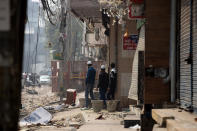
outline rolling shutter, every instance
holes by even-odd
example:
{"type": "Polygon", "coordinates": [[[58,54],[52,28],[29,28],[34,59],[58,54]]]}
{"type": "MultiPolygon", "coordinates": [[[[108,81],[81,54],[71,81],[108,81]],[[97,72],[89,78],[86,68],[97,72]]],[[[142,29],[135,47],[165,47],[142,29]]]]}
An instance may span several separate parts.
{"type": "Polygon", "coordinates": [[[190,0],[181,0],[181,6],[180,23],[180,103],[183,108],[191,106],[191,64],[189,64],[185,61],[188,57],[190,52],[190,0]]]}
{"type": "Polygon", "coordinates": [[[193,107],[195,111],[196,113],[197,111],[197,1],[195,0],[193,0],[193,107]]]}

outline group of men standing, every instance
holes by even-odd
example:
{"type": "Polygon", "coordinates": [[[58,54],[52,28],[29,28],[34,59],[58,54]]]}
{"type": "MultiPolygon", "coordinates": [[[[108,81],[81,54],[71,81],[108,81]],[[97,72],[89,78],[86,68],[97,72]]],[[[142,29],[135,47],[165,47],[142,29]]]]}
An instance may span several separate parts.
{"type": "MultiPolygon", "coordinates": [[[[101,70],[99,76],[98,84],[96,89],[99,90],[100,97],[101,98],[99,99],[104,101],[104,105],[106,108],[106,98],[107,96],[107,100],[114,100],[115,88],[116,90],[117,75],[114,63],[111,63],[111,70],[109,75],[106,71],[105,65],[101,65],[101,70]]],[[[93,68],[91,60],[87,62],[88,67],[88,71],[86,77],[86,82],[85,80],[86,85],[85,94],[85,102],[86,100],[85,108],[82,109],[88,109],[89,103],[89,94],[91,98],[91,100],[94,100],[94,96],[93,91],[95,82],[96,70],[93,68]]]]}

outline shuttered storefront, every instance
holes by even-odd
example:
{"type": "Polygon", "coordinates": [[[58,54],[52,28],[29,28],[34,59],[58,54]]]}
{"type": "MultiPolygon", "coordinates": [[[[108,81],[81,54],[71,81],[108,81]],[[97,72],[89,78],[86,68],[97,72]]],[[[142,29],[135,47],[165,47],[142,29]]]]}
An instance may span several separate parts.
{"type": "Polygon", "coordinates": [[[180,101],[181,107],[185,108],[191,106],[191,69],[191,64],[189,64],[185,61],[188,57],[190,53],[190,0],[181,0],[181,5],[180,22],[180,101]]]}
{"type": "Polygon", "coordinates": [[[132,71],[132,75],[131,86],[129,92],[128,98],[135,100],[138,100],[138,61],[139,51],[144,51],[145,41],[145,26],[142,26],[140,30],[139,39],[136,51],[134,57],[132,71]]]}
{"type": "Polygon", "coordinates": [[[193,107],[195,111],[196,113],[197,111],[197,1],[195,0],[193,0],[193,107]]]}

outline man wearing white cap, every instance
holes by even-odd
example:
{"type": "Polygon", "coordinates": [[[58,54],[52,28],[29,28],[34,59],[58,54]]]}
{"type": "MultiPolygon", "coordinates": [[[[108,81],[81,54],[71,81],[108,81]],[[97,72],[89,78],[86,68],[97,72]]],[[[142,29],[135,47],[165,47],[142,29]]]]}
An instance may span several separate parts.
{"type": "Polygon", "coordinates": [[[87,62],[88,67],[88,71],[86,77],[86,82],[85,80],[86,85],[85,94],[85,103],[86,101],[85,106],[85,108],[83,108],[84,110],[88,109],[89,103],[88,99],[89,101],[89,93],[91,98],[93,101],[94,99],[93,90],[95,81],[96,71],[92,66],[92,62],[90,61],[87,62]]]}
{"type": "Polygon", "coordinates": [[[100,100],[103,100],[105,108],[106,106],[106,100],[105,102],[106,98],[106,96],[105,98],[107,90],[109,82],[109,77],[107,73],[105,71],[105,65],[101,65],[101,70],[99,75],[99,79],[97,88],[99,88],[100,100]]]}
{"type": "Polygon", "coordinates": [[[116,88],[117,84],[116,86],[117,82],[117,73],[115,67],[115,63],[111,63],[111,68],[110,75],[109,86],[107,95],[107,99],[110,100],[114,100],[115,98],[115,92],[116,88]]]}

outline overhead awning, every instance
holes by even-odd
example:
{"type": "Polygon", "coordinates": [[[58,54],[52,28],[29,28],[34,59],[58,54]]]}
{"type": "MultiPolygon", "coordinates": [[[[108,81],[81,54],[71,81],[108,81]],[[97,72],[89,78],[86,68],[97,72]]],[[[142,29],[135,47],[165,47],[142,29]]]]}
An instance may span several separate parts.
{"type": "Polygon", "coordinates": [[[71,0],[71,9],[73,13],[77,16],[81,18],[85,18],[84,17],[88,19],[90,18],[94,21],[92,22],[97,22],[99,21],[100,23],[101,17],[100,6],[97,0],[71,0]]]}

